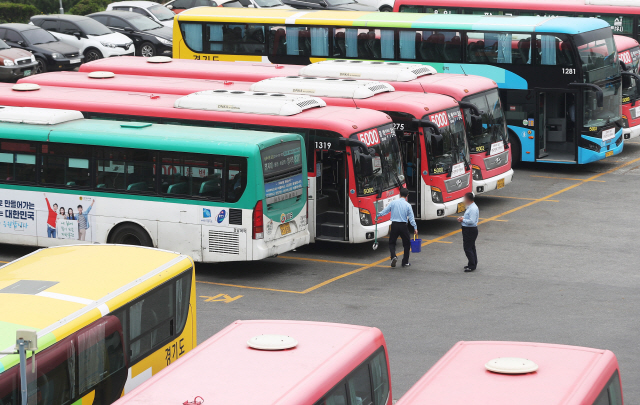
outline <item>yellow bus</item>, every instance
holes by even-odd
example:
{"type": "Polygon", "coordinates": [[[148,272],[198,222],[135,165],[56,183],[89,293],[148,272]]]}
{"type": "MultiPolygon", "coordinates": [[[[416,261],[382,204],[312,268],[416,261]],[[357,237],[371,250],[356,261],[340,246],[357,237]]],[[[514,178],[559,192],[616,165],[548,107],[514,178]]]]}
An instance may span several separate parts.
{"type": "Polygon", "coordinates": [[[21,405],[21,393],[19,355],[5,353],[14,351],[17,330],[33,330],[37,332],[38,351],[27,359],[27,391],[29,405],[109,405],[196,346],[195,278],[193,261],[189,256],[145,247],[114,245],[75,245],[42,249],[0,267],[0,362],[0,405],[21,405]]]}

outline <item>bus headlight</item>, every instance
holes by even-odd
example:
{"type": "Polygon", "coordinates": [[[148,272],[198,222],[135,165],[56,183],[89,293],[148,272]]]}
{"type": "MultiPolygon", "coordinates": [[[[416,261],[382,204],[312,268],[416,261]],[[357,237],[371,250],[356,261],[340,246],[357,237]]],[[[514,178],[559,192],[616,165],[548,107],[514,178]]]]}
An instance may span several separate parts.
{"type": "Polygon", "coordinates": [[[481,180],[483,179],[482,172],[479,166],[475,165],[472,165],[473,180],[481,180]]]}
{"type": "Polygon", "coordinates": [[[360,221],[362,226],[368,226],[372,225],[372,217],[370,211],[365,209],[359,209],[360,221]]]}
{"type": "Polygon", "coordinates": [[[431,193],[432,201],[435,203],[443,203],[443,198],[441,189],[433,186],[431,188],[431,193]]]}
{"type": "Polygon", "coordinates": [[[622,115],[622,127],[625,128],[629,128],[629,124],[628,119],[626,116],[627,115],[622,115]]]}

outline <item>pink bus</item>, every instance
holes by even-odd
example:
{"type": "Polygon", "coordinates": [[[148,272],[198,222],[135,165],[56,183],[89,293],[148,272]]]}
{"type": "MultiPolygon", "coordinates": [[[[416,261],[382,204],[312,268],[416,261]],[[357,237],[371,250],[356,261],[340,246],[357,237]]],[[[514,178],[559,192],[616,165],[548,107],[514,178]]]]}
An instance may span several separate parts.
{"type": "Polygon", "coordinates": [[[113,405],[164,404],[255,405],[392,405],[386,344],[381,332],[378,328],[330,323],[294,321],[256,320],[235,322],[213,336],[119,400],[113,405]]]}
{"type": "Polygon", "coordinates": [[[104,71],[125,75],[200,79],[212,81],[234,81],[255,82],[272,78],[294,76],[373,80],[391,84],[396,91],[443,94],[452,97],[460,103],[466,124],[473,180],[473,193],[478,194],[502,188],[511,182],[513,177],[512,159],[518,160],[522,151],[517,149],[520,144],[516,138],[512,143],[515,133],[507,129],[505,118],[496,83],[492,80],[481,76],[443,73],[438,73],[430,66],[405,63],[329,60],[305,66],[264,64],[248,62],[233,62],[169,59],[164,63],[150,63],[145,58],[131,57],[103,58],[80,66],[80,72],[104,71]],[[479,115],[482,130],[475,134],[471,127],[472,115],[479,115]],[[514,150],[507,150],[514,144],[514,150]]]}
{"type": "Polygon", "coordinates": [[[617,359],[611,351],[553,344],[516,342],[459,342],[451,349],[398,401],[396,405],[463,405],[480,404],[505,405],[623,405],[622,393],[617,359]]]}

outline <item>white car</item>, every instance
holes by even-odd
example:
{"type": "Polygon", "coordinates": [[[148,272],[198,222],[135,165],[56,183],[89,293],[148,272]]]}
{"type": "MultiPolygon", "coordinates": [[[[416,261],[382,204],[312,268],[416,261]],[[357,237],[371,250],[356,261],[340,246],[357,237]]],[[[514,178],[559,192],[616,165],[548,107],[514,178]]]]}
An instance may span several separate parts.
{"type": "Polygon", "coordinates": [[[377,11],[386,12],[392,12],[393,10],[394,5],[395,1],[393,0],[357,0],[358,3],[373,7],[374,7],[379,10],[377,11]]]}
{"type": "Polygon", "coordinates": [[[116,10],[125,11],[129,11],[137,13],[149,18],[167,27],[173,27],[173,19],[175,14],[162,5],[151,1],[122,1],[109,4],[106,9],[106,11],[116,10]]]}
{"type": "Polygon", "coordinates": [[[62,42],[77,47],[84,56],[84,61],[86,62],[107,57],[118,56],[134,56],[135,52],[135,48],[131,39],[122,34],[113,32],[106,26],[91,18],[82,16],[70,15],[36,15],[31,18],[31,23],[48,31],[62,42]]]}

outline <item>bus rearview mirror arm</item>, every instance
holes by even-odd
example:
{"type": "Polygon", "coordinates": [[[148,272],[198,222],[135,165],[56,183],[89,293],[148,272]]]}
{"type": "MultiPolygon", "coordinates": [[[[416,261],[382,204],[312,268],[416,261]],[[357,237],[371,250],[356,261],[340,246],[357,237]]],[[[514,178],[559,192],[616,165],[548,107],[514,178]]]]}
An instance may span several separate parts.
{"type": "Polygon", "coordinates": [[[439,127],[434,123],[428,120],[424,119],[421,120],[413,119],[414,123],[417,123],[419,127],[424,127],[431,128],[436,135],[441,135],[441,133],[439,127]]]}
{"type": "Polygon", "coordinates": [[[349,146],[358,148],[360,149],[362,154],[369,155],[371,154],[367,146],[364,142],[355,139],[347,138],[340,138],[338,143],[342,143],[345,146],[349,146]]]}
{"type": "Polygon", "coordinates": [[[475,104],[468,102],[463,101],[459,101],[458,103],[461,109],[469,109],[471,110],[473,114],[480,116],[481,114],[479,110],[475,104]]]}
{"type": "Polygon", "coordinates": [[[583,88],[595,91],[596,95],[597,107],[601,108],[604,104],[603,99],[603,89],[598,86],[594,84],[590,83],[571,83],[567,86],[572,87],[576,87],[583,88]]]}

